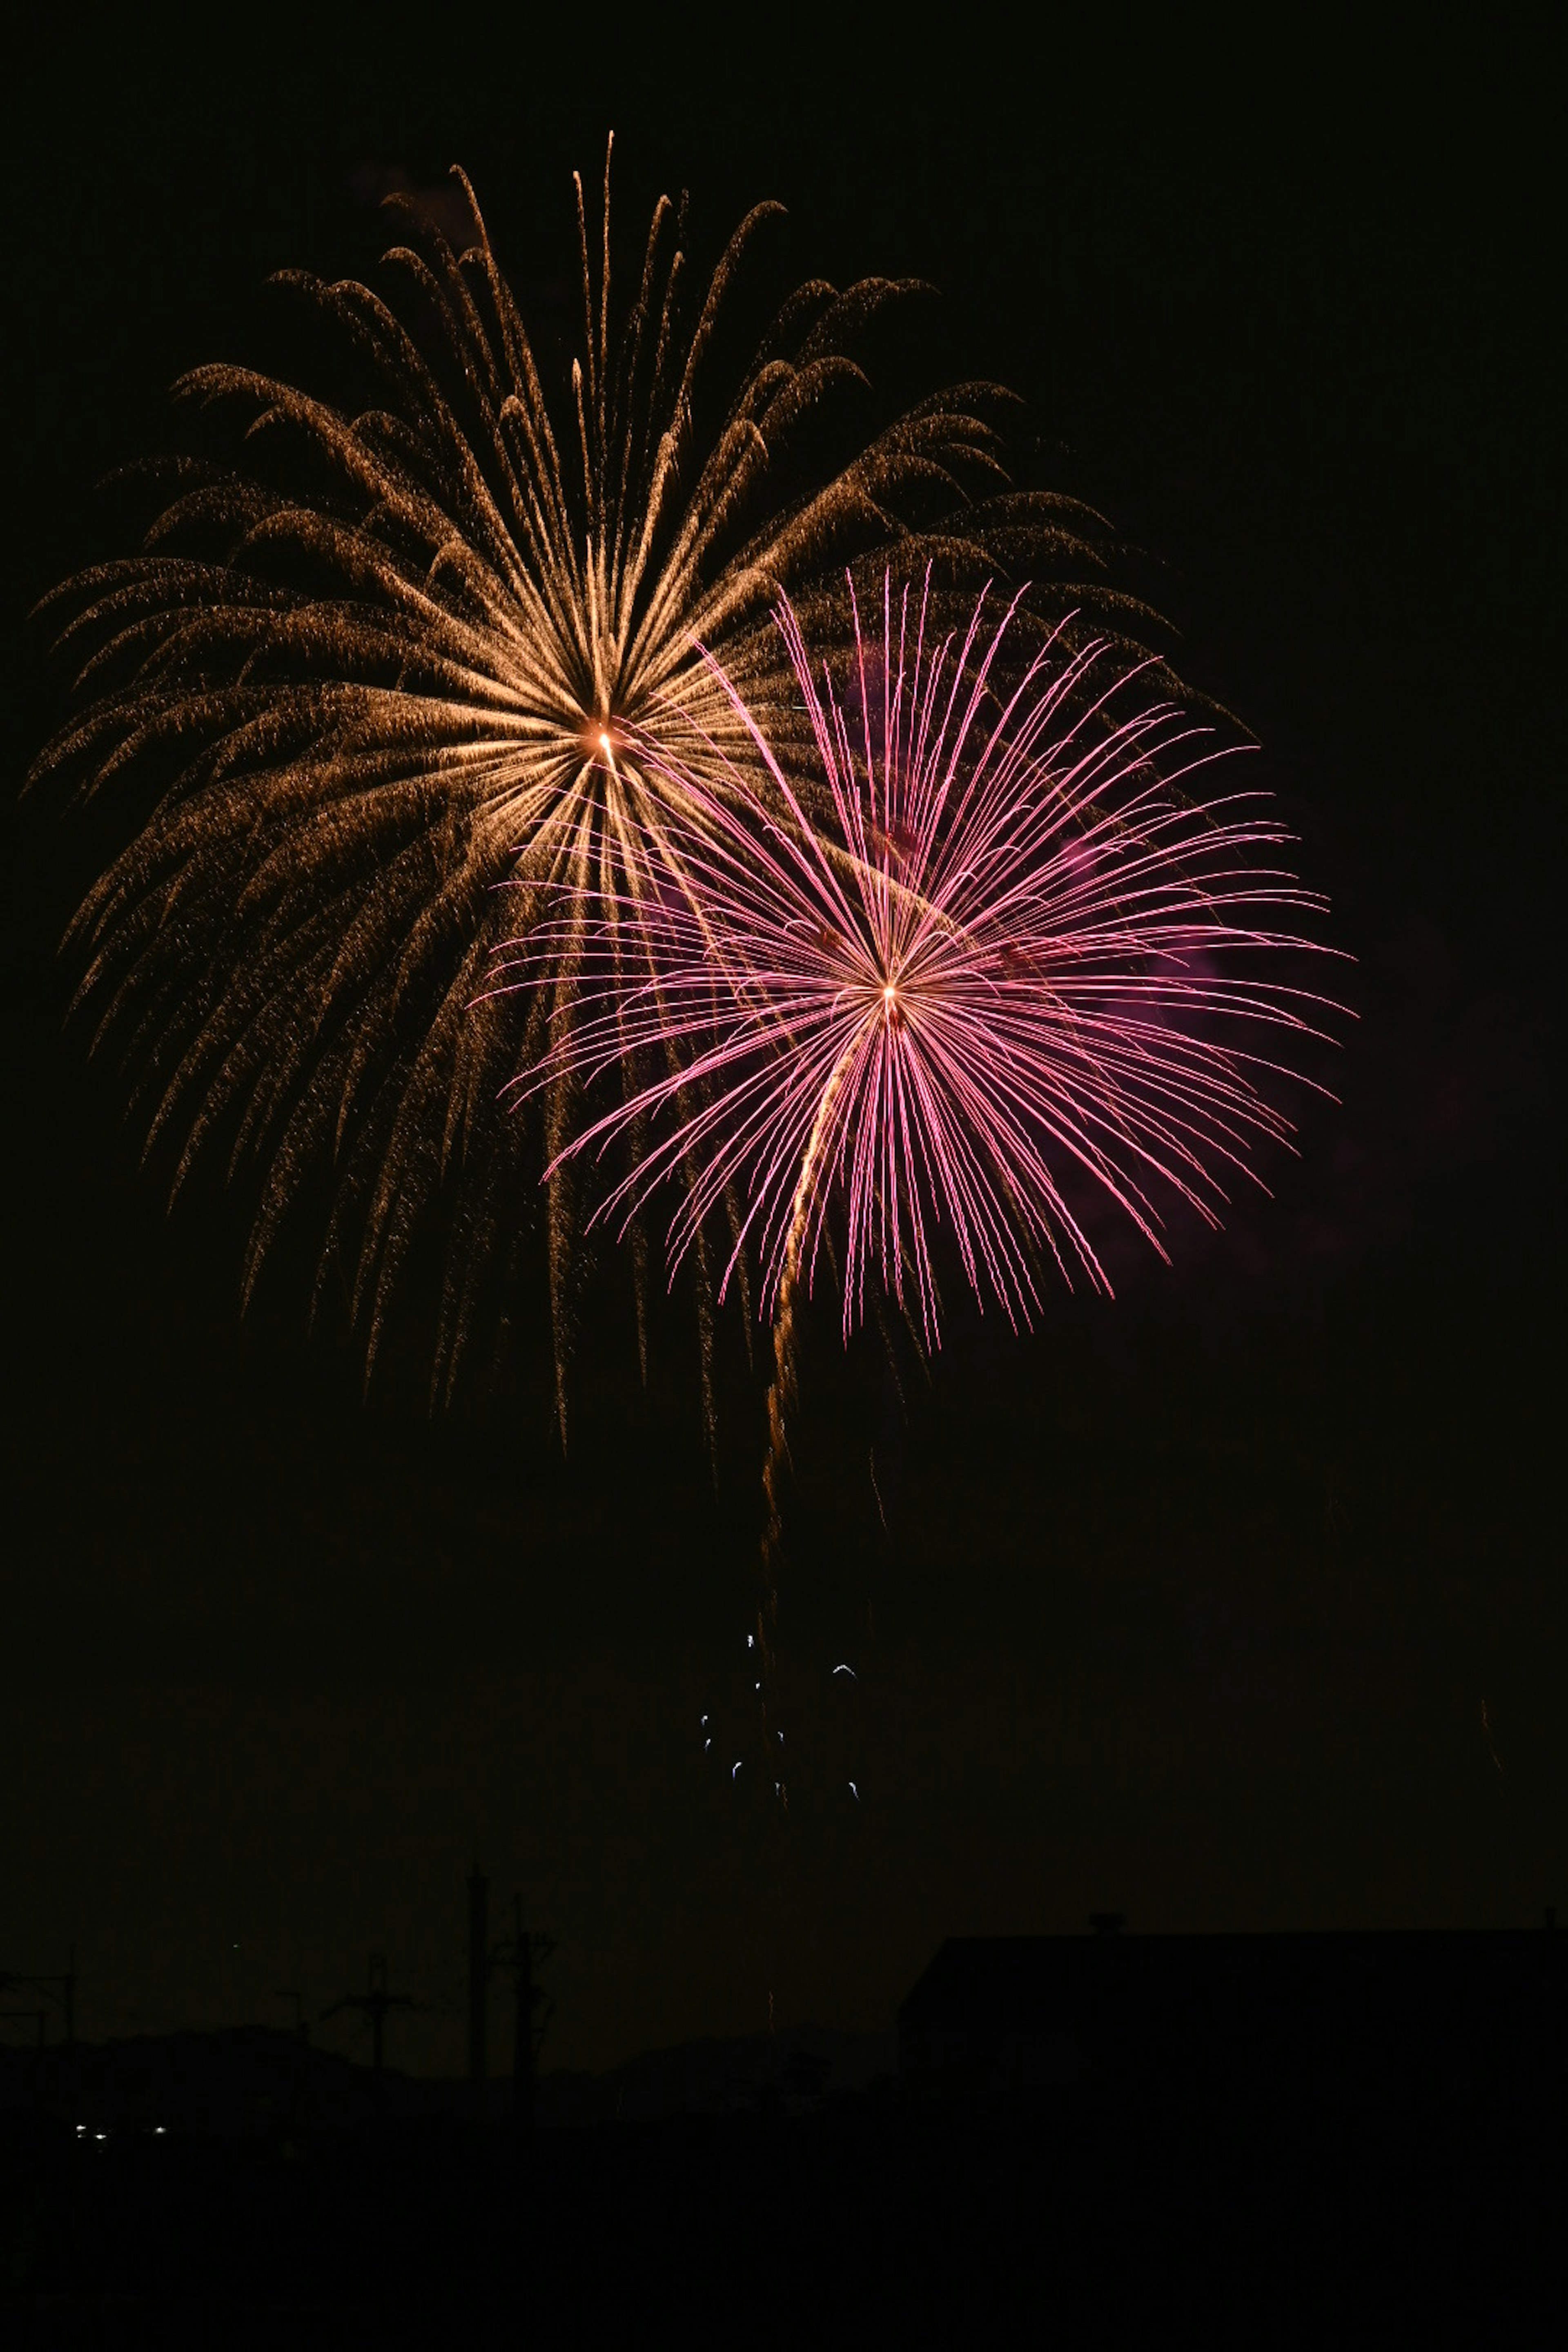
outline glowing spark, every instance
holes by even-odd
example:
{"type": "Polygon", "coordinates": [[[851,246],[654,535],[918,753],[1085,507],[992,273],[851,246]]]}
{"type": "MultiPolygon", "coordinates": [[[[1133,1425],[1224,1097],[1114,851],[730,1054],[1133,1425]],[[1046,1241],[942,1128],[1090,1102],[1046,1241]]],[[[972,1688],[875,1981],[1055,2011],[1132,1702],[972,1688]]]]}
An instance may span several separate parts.
{"type": "Polygon", "coordinates": [[[860,1801],[857,1783],[851,1779],[847,1783],[848,1788],[856,1799],[857,1802],[860,1801]]]}
{"type": "Polygon", "coordinates": [[[738,1759],[732,1767],[731,1773],[732,1783],[742,1768],[742,1761],[738,1759]]]}
{"type": "Polygon", "coordinates": [[[852,1668],[847,1664],[840,1664],[832,1670],[833,1675],[847,1675],[852,1679],[858,1679],[852,1668]]]}

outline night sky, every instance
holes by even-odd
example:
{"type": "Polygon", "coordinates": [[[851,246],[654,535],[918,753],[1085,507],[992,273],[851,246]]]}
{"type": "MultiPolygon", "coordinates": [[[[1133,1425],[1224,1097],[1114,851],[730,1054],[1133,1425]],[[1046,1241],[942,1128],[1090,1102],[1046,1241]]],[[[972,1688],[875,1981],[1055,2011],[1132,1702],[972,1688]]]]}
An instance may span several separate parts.
{"type": "Polygon", "coordinates": [[[1546,142],[1532,111],[1548,78],[1524,53],[1266,42],[1142,51],[1130,31],[963,37],[752,52],[525,37],[406,29],[353,47],[258,15],[208,58],[169,40],[46,44],[22,70],[11,132],[5,604],[6,1536],[0,1664],[0,1969],[60,1969],[74,1940],[88,2035],[289,2017],[279,1987],[317,2010],[362,1979],[371,1948],[429,2010],[393,2026],[390,2055],[426,2071],[461,2066],[465,1877],[473,1856],[558,1940],[547,2063],[600,2066],[665,2043],[781,2020],[878,2032],[946,1934],[1074,1930],[1105,1908],[1146,1929],[1527,1925],[1568,1894],[1568,1622],[1560,1535],[1562,1289],[1556,908],[1563,855],[1548,430],[1546,142]],[[784,198],[783,275],[916,274],[941,289],[886,370],[997,375],[1019,391],[1018,474],[1091,499],[1135,548],[1127,574],[1173,621],[1182,670],[1249,724],[1353,966],[1335,1089],[1218,1239],[1186,1235],[1173,1272],[1128,1248],[1112,1305],[1059,1293],[1022,1340],[956,1296],[930,1378],[868,1336],[843,1358],[831,1299],[806,1329],[783,1607],[784,1675],[801,1795],[784,1851],[702,1748],[702,1712],[743,1752],[745,1620],[758,1522],[759,1391],[728,1328],[718,1496],[700,1440],[689,1323],[679,1302],[656,1327],[650,1389],[640,1391],[626,1269],[606,1251],[590,1281],[566,1463],[551,1429],[542,1270],[509,1302],[517,1339],[505,1377],[426,1417],[417,1295],[367,1402],[343,1332],[305,1336],[308,1257],[285,1252],[242,1325],[238,1261],[255,1181],[207,1182],[171,1219],[67,1004],[59,932],[127,816],[70,817],[13,789],[66,705],[30,605],[69,568],[124,544],[104,472],[180,442],[165,388],[183,366],[268,349],[270,269],[369,270],[382,240],[374,192],[467,165],[525,309],[570,321],[572,165],[595,177],[611,126],[628,245],[661,187],[691,188],[693,242],[710,259],[747,202],[784,198]]]}

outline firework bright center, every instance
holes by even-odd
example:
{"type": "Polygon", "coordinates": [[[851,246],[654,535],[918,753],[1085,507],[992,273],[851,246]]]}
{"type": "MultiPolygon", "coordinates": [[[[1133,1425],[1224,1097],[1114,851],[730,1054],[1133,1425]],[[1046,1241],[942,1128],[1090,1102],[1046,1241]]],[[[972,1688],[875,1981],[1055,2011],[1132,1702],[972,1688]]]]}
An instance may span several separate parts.
{"type": "Polygon", "coordinates": [[[592,764],[607,763],[613,770],[618,753],[623,749],[621,734],[612,719],[590,720],[584,728],[579,740],[583,754],[592,764]]]}

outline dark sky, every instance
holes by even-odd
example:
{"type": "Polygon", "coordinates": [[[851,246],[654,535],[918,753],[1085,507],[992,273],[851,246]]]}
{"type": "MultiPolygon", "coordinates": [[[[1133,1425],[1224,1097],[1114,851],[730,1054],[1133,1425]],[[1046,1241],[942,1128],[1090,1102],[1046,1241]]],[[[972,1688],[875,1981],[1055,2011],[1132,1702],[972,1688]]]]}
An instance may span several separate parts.
{"type": "Polygon", "coordinates": [[[745,202],[782,195],[796,273],[913,272],[934,282],[931,364],[999,374],[1025,395],[1020,467],[1093,499],[1147,553],[1141,576],[1182,632],[1181,666],[1251,725],[1349,951],[1357,1026],[1274,1192],[1171,1271],[1129,1255],[1113,1307],[1059,1297],[1026,1340],[955,1307],[940,1360],[898,1401],[873,1342],[841,1359],[830,1311],[806,1335],[784,1623],[801,1802],[784,1852],[700,1749],[700,1714],[744,1735],[741,1644],[755,1532],[754,1391],[733,1380],[721,1496],[709,1487],[683,1323],[660,1327],[649,1395],[637,1392],[629,1313],[606,1272],[583,1352],[570,1463],[550,1442],[540,1294],[517,1300],[525,1342],[506,1389],[428,1423],[406,1360],[364,1404],[348,1351],[303,1339],[303,1288],[281,1275],[243,1328],[237,1297],[247,1194],[209,1191],[169,1220],[118,1123],[115,1085],[63,1023],[62,922],[116,834],[40,802],[6,816],[7,1532],[0,1654],[0,1967],[58,1968],[75,1939],[88,2032],[285,2016],[279,1986],[324,2004],[384,1948],[398,1983],[432,2005],[394,2044],[414,2064],[459,2065],[464,1874],[474,1853],[555,1937],[553,2060],[595,2066],[665,2042],[756,2027],[772,1978],[782,2018],[879,2030],[945,1933],[1077,1928],[1098,1907],[1152,1928],[1520,1924],[1568,1892],[1568,1632],[1558,1505],[1562,1281],[1554,906],[1563,855],[1549,508],[1544,68],[1523,51],[1319,46],[1309,33],[1163,50],[1041,20],[1031,47],[969,9],[963,38],[738,51],[518,32],[518,9],[437,45],[432,15],[357,46],[256,14],[209,56],[164,38],[46,42],[22,71],[10,132],[5,768],[14,783],[63,707],[28,607],[68,568],[112,544],[97,478],[176,440],[164,390],[182,365],[260,348],[272,268],[369,266],[375,175],[468,165],[524,300],[552,301],[571,270],[570,166],[595,173],[613,124],[627,226],[663,184],[692,188],[694,238],[710,255],[745,202]]]}

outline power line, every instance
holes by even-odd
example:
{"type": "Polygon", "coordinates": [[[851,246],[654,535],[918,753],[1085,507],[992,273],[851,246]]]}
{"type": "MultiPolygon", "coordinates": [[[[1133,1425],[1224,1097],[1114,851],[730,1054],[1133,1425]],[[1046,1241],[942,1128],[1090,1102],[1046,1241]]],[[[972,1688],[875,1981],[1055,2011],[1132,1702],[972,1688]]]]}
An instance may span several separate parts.
{"type": "Polygon", "coordinates": [[[345,2010],[357,2010],[370,2020],[373,2041],[373,2070],[379,2079],[383,2070],[385,2018],[392,2009],[418,2010],[429,2006],[405,1993],[391,1993],[387,1988],[387,1962],[384,1954],[373,1953],[369,1956],[367,1989],[363,1993],[346,1993],[320,2012],[322,2021],[345,2010]]]}
{"type": "MultiPolygon", "coordinates": [[[[61,2015],[64,2040],[68,2045],[75,2042],[76,1947],[70,1946],[67,1970],[57,1974],[20,1973],[0,1969],[0,1993],[30,1992],[40,1994],[61,2015]]],[[[40,2015],[39,2035],[40,2044],[46,2038],[45,2020],[47,2012],[17,2012],[17,2014],[40,2015]]]]}

